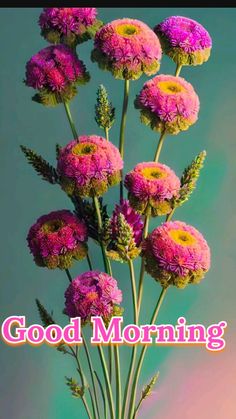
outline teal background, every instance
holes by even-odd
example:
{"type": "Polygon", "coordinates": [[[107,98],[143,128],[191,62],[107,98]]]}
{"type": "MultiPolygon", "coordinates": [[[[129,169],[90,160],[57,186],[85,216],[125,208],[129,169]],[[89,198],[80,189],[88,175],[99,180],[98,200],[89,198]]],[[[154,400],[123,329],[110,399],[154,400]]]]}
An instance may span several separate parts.
{"type": "MultiPolygon", "coordinates": [[[[165,348],[152,347],[148,352],[143,371],[140,389],[156,371],[160,370],[160,377],[153,394],[143,405],[139,417],[170,419],[196,419],[200,416],[204,419],[232,419],[236,417],[234,389],[236,384],[235,357],[235,242],[236,225],[235,202],[235,115],[236,29],[235,25],[236,9],[166,8],[139,8],[115,9],[101,8],[98,15],[104,22],[123,17],[133,17],[144,21],[151,27],[169,15],[184,15],[197,20],[207,28],[213,38],[213,50],[209,62],[196,68],[184,68],[181,75],[193,84],[200,98],[201,108],[198,122],[186,132],[167,139],[160,160],[169,165],[180,175],[185,167],[199,151],[206,149],[208,154],[207,160],[196,190],[188,202],[176,212],[176,217],[193,225],[203,232],[212,250],[212,268],[200,286],[190,286],[183,291],[171,288],[160,312],[159,322],[175,324],[177,318],[182,314],[191,323],[203,322],[206,326],[224,319],[228,322],[225,350],[217,355],[207,352],[203,347],[165,348]]],[[[31,101],[33,90],[24,86],[23,81],[26,61],[36,52],[47,45],[40,35],[37,20],[41,9],[35,8],[27,9],[7,8],[0,11],[1,56],[0,75],[0,91],[1,151],[0,155],[1,237],[1,294],[0,298],[1,322],[9,315],[25,315],[29,324],[39,321],[34,302],[36,296],[52,311],[57,321],[63,324],[65,320],[61,314],[67,280],[65,274],[58,270],[52,272],[36,267],[28,251],[25,238],[29,227],[40,215],[57,209],[72,208],[69,200],[57,186],[52,186],[41,180],[27,163],[19,148],[23,144],[42,154],[48,161],[55,162],[55,142],[63,145],[73,139],[62,105],[52,109],[46,108],[31,101]]],[[[0,341],[1,373],[1,417],[11,419],[66,419],[85,418],[81,402],[72,398],[64,383],[64,376],[75,375],[72,360],[45,345],[38,348],[27,346],[12,349],[0,341]]],[[[98,69],[90,60],[92,40],[78,47],[79,56],[86,64],[92,76],[91,82],[80,90],[71,107],[80,134],[102,133],[94,121],[94,107],[97,86],[102,83],[106,86],[116,110],[116,123],[111,132],[111,140],[118,146],[119,125],[123,86],[122,81],[114,80],[111,75],[98,69]]],[[[147,78],[143,76],[138,81],[132,82],[126,133],[125,170],[130,170],[137,162],[152,160],[157,142],[157,135],[139,122],[139,112],[133,108],[133,100],[147,78]]],[[[131,293],[127,266],[113,263],[114,274],[124,294],[123,302],[127,323],[132,321],[131,293]]],[[[161,288],[150,277],[146,277],[142,320],[147,322],[161,288]]],[[[174,64],[166,57],[162,59],[161,73],[174,74],[174,64]]],[[[93,264],[102,270],[100,252],[91,243],[93,264]]],[[[113,188],[105,197],[111,209],[118,196],[118,188],[113,188]]],[[[88,269],[84,261],[72,268],[73,276],[88,269]]],[[[123,373],[127,371],[127,348],[123,348],[122,355],[123,373]]],[[[160,220],[154,219],[151,228],[155,227],[160,220]]]]}

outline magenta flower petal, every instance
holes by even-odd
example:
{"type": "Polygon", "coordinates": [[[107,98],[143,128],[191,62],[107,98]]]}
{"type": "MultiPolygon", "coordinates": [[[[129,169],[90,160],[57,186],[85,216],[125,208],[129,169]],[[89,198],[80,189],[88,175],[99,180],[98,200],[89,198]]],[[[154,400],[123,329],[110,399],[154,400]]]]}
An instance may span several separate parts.
{"type": "Polygon", "coordinates": [[[99,196],[105,193],[109,187],[118,183],[120,179],[120,172],[123,167],[123,162],[118,149],[110,142],[101,137],[94,135],[88,136],[80,136],[78,140],[72,141],[66,146],[60,150],[58,161],[58,170],[61,176],[61,184],[63,189],[70,195],[74,193],[78,194],[80,196],[99,196]]]}
{"type": "Polygon", "coordinates": [[[107,274],[99,271],[89,271],[77,276],[69,285],[65,293],[65,313],[71,317],[81,317],[81,321],[84,323],[89,322],[92,316],[100,316],[106,320],[111,317],[113,313],[114,305],[119,305],[122,300],[122,291],[118,288],[116,280],[107,274]]]}
{"type": "Polygon", "coordinates": [[[65,43],[69,45],[74,45],[83,42],[92,37],[92,32],[101,26],[101,22],[97,21],[96,17],[97,15],[97,8],[71,8],[44,8],[39,18],[39,23],[42,35],[50,42],[55,43],[65,43]]]}
{"type": "Polygon", "coordinates": [[[125,180],[125,185],[129,194],[129,200],[134,209],[135,209],[142,214],[151,214],[152,216],[168,214],[172,208],[172,202],[173,198],[177,197],[180,187],[180,181],[174,172],[167,166],[163,164],[152,162],[144,162],[136,165],[133,170],[126,175],[125,180]]]}
{"type": "Polygon", "coordinates": [[[43,102],[48,98],[53,97],[56,104],[61,102],[65,99],[67,100],[72,98],[76,93],[76,86],[81,83],[85,83],[89,80],[89,76],[83,63],[71,49],[64,45],[48,46],[37,53],[38,54],[33,55],[26,65],[26,77],[25,81],[26,85],[39,91],[39,95],[41,95],[41,103],[45,104],[50,104],[50,99],[47,103],[43,102]]]}
{"type": "Polygon", "coordinates": [[[182,78],[169,75],[159,75],[146,82],[143,87],[135,102],[136,107],[141,110],[141,121],[155,130],[162,131],[164,130],[171,134],[177,134],[181,131],[186,130],[197,121],[200,104],[199,103],[199,99],[191,84],[187,82],[182,78]]]}
{"type": "Polygon", "coordinates": [[[27,237],[28,245],[36,263],[41,266],[45,266],[49,268],[54,268],[58,267],[62,269],[70,267],[73,262],[73,258],[77,259],[81,259],[86,256],[88,235],[87,228],[83,221],[79,220],[74,214],[67,210],[61,210],[52,212],[46,215],[41,216],[30,229],[27,237]]]}
{"type": "Polygon", "coordinates": [[[123,200],[121,204],[117,205],[116,206],[111,219],[112,239],[115,241],[119,232],[118,229],[118,217],[120,213],[124,216],[125,220],[128,224],[132,230],[134,241],[135,239],[136,246],[140,246],[142,238],[143,226],[143,222],[140,215],[131,207],[129,201],[127,200],[123,200]]]}
{"type": "Polygon", "coordinates": [[[92,54],[92,59],[98,62],[101,68],[112,72],[115,78],[124,79],[138,79],[144,73],[148,75],[154,74],[159,70],[162,53],[160,43],[153,31],[144,23],[135,19],[124,18],[113,21],[105,25],[96,33],[94,45],[94,50],[92,54]]]}
{"type": "Polygon", "coordinates": [[[181,288],[185,287],[188,283],[199,283],[210,267],[210,250],[206,241],[200,232],[191,226],[179,221],[166,222],[152,232],[143,243],[143,253],[145,260],[146,271],[165,287],[171,284],[181,288]]]}
{"type": "Polygon", "coordinates": [[[154,30],[160,40],[164,52],[178,64],[183,65],[199,65],[207,61],[210,55],[212,45],[212,41],[210,36],[206,29],[199,23],[186,17],[178,16],[171,16],[166,19],[155,27],[154,30]]]}

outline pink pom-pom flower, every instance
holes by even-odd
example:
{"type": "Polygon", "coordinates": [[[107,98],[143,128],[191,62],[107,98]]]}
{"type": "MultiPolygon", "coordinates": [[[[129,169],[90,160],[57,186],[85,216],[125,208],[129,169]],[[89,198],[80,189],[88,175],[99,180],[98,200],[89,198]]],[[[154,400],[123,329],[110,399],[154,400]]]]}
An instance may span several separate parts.
{"type": "Polygon", "coordinates": [[[136,99],[135,105],[141,112],[140,116],[141,120],[144,124],[148,125],[154,130],[171,134],[177,134],[181,131],[186,130],[197,121],[200,104],[198,96],[191,84],[186,81],[182,78],[169,75],[159,75],[145,83],[140,93],[136,99]]]}
{"type": "Polygon", "coordinates": [[[167,214],[173,209],[173,199],[177,197],[180,186],[180,181],[174,172],[167,166],[163,164],[152,162],[144,162],[136,165],[133,170],[126,175],[125,180],[125,185],[128,191],[128,196],[130,203],[135,210],[142,214],[156,216],[167,214]]]}
{"type": "Polygon", "coordinates": [[[163,52],[169,56],[177,65],[200,65],[207,61],[211,53],[212,41],[208,31],[198,22],[189,18],[180,16],[172,16],[165,19],[153,29],[158,36],[162,46],[163,52]]]}
{"type": "Polygon", "coordinates": [[[143,243],[143,256],[145,260],[145,269],[153,278],[160,282],[163,287],[174,285],[179,288],[183,288],[192,283],[196,284],[200,282],[210,267],[210,250],[208,245],[202,234],[195,228],[183,222],[177,221],[163,223],[152,232],[143,243]]]}
{"type": "Polygon", "coordinates": [[[74,258],[76,260],[83,259],[87,253],[87,243],[88,237],[87,228],[83,221],[79,220],[74,214],[67,210],[61,210],[52,212],[46,215],[41,216],[30,229],[27,237],[28,245],[37,265],[51,269],[59,268],[62,269],[66,269],[72,266],[74,258]]]}
{"type": "Polygon", "coordinates": [[[81,197],[94,196],[101,196],[107,191],[108,187],[116,184],[120,181],[121,175],[121,171],[123,167],[123,161],[117,148],[113,144],[102,137],[94,135],[86,136],[80,136],[77,140],[72,141],[60,150],[58,158],[58,171],[60,175],[62,189],[69,195],[75,194],[81,197]]]}
{"type": "Polygon", "coordinates": [[[74,46],[87,40],[94,37],[97,30],[101,27],[102,23],[101,21],[97,20],[97,8],[76,8],[72,7],[70,8],[44,8],[39,18],[39,24],[42,36],[49,42],[55,44],[63,43],[70,46],[74,46]]]}
{"type": "Polygon", "coordinates": [[[124,18],[113,21],[105,25],[96,33],[94,45],[94,49],[92,53],[92,60],[97,62],[101,68],[110,71],[116,79],[138,79],[144,73],[149,76],[155,74],[159,69],[162,52],[159,40],[153,31],[144,23],[135,19],[124,18]]]}
{"type": "Polygon", "coordinates": [[[87,72],[84,64],[70,48],[64,45],[48,46],[41,50],[28,61],[26,65],[26,75],[25,84],[39,91],[32,99],[47,106],[54,106],[61,102],[70,100],[77,94],[77,85],[86,83],[89,79],[89,75],[87,72]]]}
{"type": "Polygon", "coordinates": [[[120,304],[122,300],[122,293],[117,285],[117,281],[112,277],[105,273],[97,271],[89,271],[77,276],[69,285],[65,293],[65,308],[64,312],[70,317],[81,317],[81,321],[83,325],[90,321],[92,316],[101,316],[105,322],[109,320],[116,310],[116,305],[120,304]]]}

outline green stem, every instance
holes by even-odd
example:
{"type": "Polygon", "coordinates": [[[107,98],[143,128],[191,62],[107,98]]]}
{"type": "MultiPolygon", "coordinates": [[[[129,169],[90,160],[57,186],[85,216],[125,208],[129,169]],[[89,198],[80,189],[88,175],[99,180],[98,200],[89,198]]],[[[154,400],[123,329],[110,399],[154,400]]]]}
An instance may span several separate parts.
{"type": "Polygon", "coordinates": [[[107,419],[107,399],[105,394],[104,391],[102,384],[96,371],[94,371],[95,376],[97,380],[101,393],[103,401],[104,413],[104,418],[107,419]]]}
{"type": "Polygon", "coordinates": [[[94,378],[94,371],[92,362],[88,347],[86,341],[85,337],[82,331],[82,335],[84,347],[87,359],[90,372],[92,383],[94,394],[96,407],[98,415],[99,419],[100,418],[99,407],[97,393],[94,378]]]}
{"type": "Polygon", "coordinates": [[[93,416],[94,419],[97,419],[98,418],[97,414],[95,410],[95,404],[94,404],[92,392],[91,393],[90,387],[88,387],[88,391],[90,396],[90,398],[92,402],[93,416]]]}
{"type": "Polygon", "coordinates": [[[72,277],[70,273],[69,269],[65,269],[66,274],[70,282],[72,282],[72,277]]]}
{"type": "MultiPolygon", "coordinates": [[[[98,224],[98,229],[99,237],[103,229],[102,220],[99,202],[97,197],[95,196],[94,195],[93,199],[96,212],[97,216],[98,224]]],[[[111,271],[111,267],[109,259],[107,258],[106,251],[105,247],[102,241],[103,240],[100,240],[100,244],[102,252],[103,259],[105,272],[109,274],[110,275],[112,275],[111,271]]],[[[111,384],[112,376],[112,358],[113,360],[112,353],[112,348],[110,347],[108,351],[109,361],[109,378],[111,384]]]]}
{"type": "Polygon", "coordinates": [[[125,134],[125,130],[127,115],[128,102],[129,94],[129,80],[127,80],[125,79],[124,89],[123,106],[122,111],[122,115],[120,129],[119,148],[119,149],[122,159],[124,158],[124,150],[125,134]]]}
{"type": "Polygon", "coordinates": [[[134,261],[130,260],[128,262],[130,273],[130,274],[132,289],[133,307],[134,323],[137,324],[138,317],[137,314],[137,296],[136,285],[134,269],[133,262],[134,261]]]}
{"type": "MultiPolygon", "coordinates": [[[[137,351],[137,345],[133,345],[130,363],[124,391],[124,398],[122,410],[122,418],[124,418],[126,414],[128,400],[129,390],[131,385],[132,379],[135,363],[137,351]]],[[[138,320],[137,301],[137,296],[134,269],[132,260],[129,260],[128,265],[129,265],[130,275],[132,287],[133,308],[134,312],[133,311],[134,318],[134,322],[136,325],[138,320]]]]}
{"type": "Polygon", "coordinates": [[[75,125],[73,121],[69,105],[69,102],[63,101],[65,102],[63,102],[66,113],[71,129],[74,139],[77,139],[78,137],[77,131],[75,127],[75,125]]]}
{"type": "MultiPolygon", "coordinates": [[[[124,152],[125,134],[125,130],[127,115],[128,104],[129,94],[129,89],[130,85],[129,80],[125,79],[124,88],[123,104],[121,121],[120,130],[119,145],[119,149],[122,159],[124,159],[124,152]]],[[[123,198],[123,171],[121,171],[120,191],[120,202],[123,198]]]]}
{"type": "Polygon", "coordinates": [[[173,215],[174,215],[175,209],[174,207],[171,212],[166,216],[166,222],[170,221],[171,220],[173,215]]]}
{"type": "Polygon", "coordinates": [[[136,407],[134,413],[133,418],[135,418],[140,407],[142,402],[143,402],[143,400],[145,399],[141,398],[136,407]]]}
{"type": "MultiPolygon", "coordinates": [[[[134,408],[136,396],[137,387],[140,374],[145,355],[145,354],[147,350],[148,346],[147,344],[143,347],[139,357],[135,373],[131,392],[131,396],[129,413],[128,417],[133,419],[134,417],[134,408]]],[[[158,300],[152,316],[149,324],[151,325],[155,323],[161,306],[168,288],[162,288],[162,290],[158,300]]]]}
{"type": "Polygon", "coordinates": [[[106,127],[104,128],[106,140],[109,141],[109,129],[106,127]]]}
{"type": "Polygon", "coordinates": [[[88,252],[87,254],[87,259],[88,265],[90,270],[93,270],[91,260],[88,252]]]}
{"type": "Polygon", "coordinates": [[[160,136],[156,151],[155,155],[154,162],[158,162],[160,155],[161,151],[164,141],[166,133],[165,130],[163,130],[160,136]]]}
{"type": "MultiPolygon", "coordinates": [[[[133,419],[137,417],[136,416],[141,405],[143,401],[144,401],[148,394],[151,394],[149,393],[145,395],[142,391],[142,393],[141,397],[136,407],[134,412],[133,419]]],[[[159,371],[156,375],[156,379],[157,379],[159,375],[159,371]]],[[[149,388],[151,391],[150,385],[149,388]]]]}
{"type": "Polygon", "coordinates": [[[121,419],[121,392],[122,394],[121,386],[120,367],[119,349],[118,345],[115,345],[114,350],[115,357],[116,373],[116,419],[121,419]]]}
{"type": "Polygon", "coordinates": [[[108,271],[109,275],[112,276],[112,272],[111,263],[110,259],[107,257],[108,271]]]}
{"type": "Polygon", "coordinates": [[[178,64],[176,65],[175,76],[178,77],[180,73],[182,68],[182,64],[178,64]]]}
{"type": "MultiPolygon", "coordinates": [[[[143,287],[144,279],[145,267],[144,260],[142,257],[141,265],[139,282],[138,295],[138,304],[137,302],[138,310],[138,317],[139,315],[141,306],[143,291],[143,287]]],[[[146,238],[148,234],[148,230],[150,217],[149,215],[146,215],[144,223],[143,235],[143,239],[145,239],[146,238]]]]}
{"type": "Polygon", "coordinates": [[[82,401],[84,405],[86,411],[89,418],[90,419],[92,419],[91,413],[86,400],[84,396],[82,396],[82,401]]]}
{"type": "Polygon", "coordinates": [[[109,365],[108,369],[109,371],[109,375],[110,383],[112,383],[112,366],[113,354],[112,347],[110,344],[108,347],[108,353],[109,365]]]}
{"type": "Polygon", "coordinates": [[[110,413],[111,419],[115,419],[115,414],[113,398],[111,385],[110,382],[107,367],[106,362],[103,351],[102,347],[99,344],[98,346],[98,350],[101,363],[102,367],[107,390],[108,400],[110,411],[110,413]]]}
{"type": "MultiPolygon", "coordinates": [[[[94,196],[93,198],[94,206],[96,211],[98,224],[98,232],[100,237],[100,233],[101,234],[103,226],[102,225],[102,219],[101,215],[99,202],[97,196],[94,196]]],[[[109,266],[106,254],[105,246],[100,238],[100,244],[102,252],[103,259],[105,272],[109,273],[109,266]]]]}
{"type": "MultiPolygon", "coordinates": [[[[78,358],[78,354],[76,353],[75,352],[73,348],[71,346],[71,351],[76,361],[78,369],[77,367],[77,369],[81,379],[81,384],[83,389],[85,390],[86,384],[87,381],[82,368],[80,362],[78,358]]],[[[89,418],[90,419],[95,419],[93,418],[88,405],[85,394],[81,397],[81,398],[88,416],[89,418]]],[[[94,410],[94,406],[93,399],[91,394],[90,392],[91,404],[92,402],[93,412],[94,410]]]]}

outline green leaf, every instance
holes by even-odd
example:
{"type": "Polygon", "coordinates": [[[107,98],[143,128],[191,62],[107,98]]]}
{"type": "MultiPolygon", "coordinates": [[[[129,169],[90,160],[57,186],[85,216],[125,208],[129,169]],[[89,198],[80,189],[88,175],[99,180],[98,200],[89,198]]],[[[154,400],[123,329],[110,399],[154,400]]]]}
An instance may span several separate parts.
{"type": "Polygon", "coordinates": [[[83,397],[84,393],[84,387],[80,386],[79,385],[77,381],[73,378],[65,377],[66,383],[66,385],[70,388],[71,392],[74,397],[79,398],[83,397]]]}
{"type": "Polygon", "coordinates": [[[39,155],[38,155],[32,150],[22,145],[21,144],[21,149],[26,157],[29,164],[32,165],[35,170],[43,179],[52,184],[54,184],[58,183],[59,178],[56,169],[45,160],[39,155]]]}
{"type": "Polygon", "coordinates": [[[115,109],[109,101],[107,92],[104,86],[100,85],[97,92],[97,101],[95,107],[95,120],[100,128],[106,129],[104,128],[110,129],[112,126],[115,120],[115,109]]]}
{"type": "Polygon", "coordinates": [[[153,386],[154,386],[158,378],[159,374],[159,372],[153,376],[148,384],[146,385],[142,391],[142,400],[143,400],[150,395],[151,395],[153,386]]]}
{"type": "Polygon", "coordinates": [[[197,181],[200,175],[200,170],[202,169],[206,156],[206,151],[201,151],[196,157],[186,169],[185,169],[181,178],[181,186],[179,194],[179,197],[174,200],[174,207],[176,207],[180,206],[189,199],[189,198],[196,186],[197,181]]]}
{"type": "Polygon", "coordinates": [[[50,325],[55,324],[55,322],[52,317],[45,308],[42,304],[38,299],[35,299],[41,321],[44,327],[46,327],[50,325]]]}

